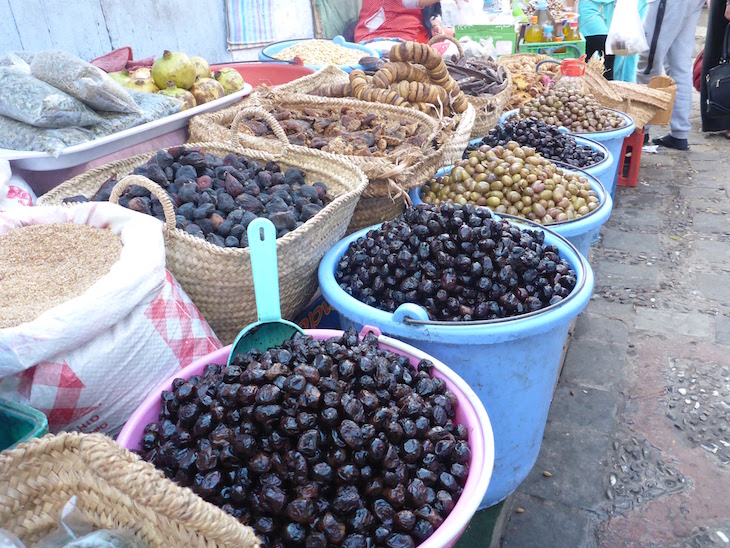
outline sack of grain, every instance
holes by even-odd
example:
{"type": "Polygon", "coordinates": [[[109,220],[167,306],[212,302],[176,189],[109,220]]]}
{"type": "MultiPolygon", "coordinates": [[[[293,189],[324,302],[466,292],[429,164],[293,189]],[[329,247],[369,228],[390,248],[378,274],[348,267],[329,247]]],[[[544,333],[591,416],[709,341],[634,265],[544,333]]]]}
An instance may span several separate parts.
{"type": "Polygon", "coordinates": [[[222,346],[193,303],[165,267],[165,251],[161,224],[152,218],[108,203],[87,203],[72,207],[30,207],[0,214],[0,396],[35,407],[47,414],[50,431],[71,430],[116,434],[150,391],[184,366],[222,346]]]}

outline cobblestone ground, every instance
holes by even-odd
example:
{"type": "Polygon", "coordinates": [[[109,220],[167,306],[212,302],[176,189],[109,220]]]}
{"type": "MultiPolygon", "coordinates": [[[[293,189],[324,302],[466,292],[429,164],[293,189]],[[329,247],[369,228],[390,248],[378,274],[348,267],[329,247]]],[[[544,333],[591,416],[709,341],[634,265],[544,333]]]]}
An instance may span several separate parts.
{"type": "MultiPolygon", "coordinates": [[[[579,317],[552,406],[538,462],[528,478],[505,504],[506,519],[500,543],[502,547],[649,546],[665,547],[730,546],[730,212],[730,140],[700,133],[697,95],[689,153],[660,149],[658,154],[643,154],[637,188],[618,189],[614,211],[590,257],[596,276],[595,294],[585,312],[579,317]]],[[[663,135],[666,128],[654,128],[653,136],[663,135]]]]}

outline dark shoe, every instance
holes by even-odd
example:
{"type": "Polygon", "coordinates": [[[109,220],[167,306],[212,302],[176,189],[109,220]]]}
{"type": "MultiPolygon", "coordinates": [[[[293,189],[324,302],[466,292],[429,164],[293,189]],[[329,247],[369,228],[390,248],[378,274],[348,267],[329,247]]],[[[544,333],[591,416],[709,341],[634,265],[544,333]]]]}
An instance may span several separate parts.
{"type": "Polygon", "coordinates": [[[653,143],[662,146],[678,150],[685,151],[689,149],[688,140],[686,139],[679,139],[675,138],[670,135],[665,136],[660,138],[653,139],[653,143]]]}
{"type": "Polygon", "coordinates": [[[643,145],[648,145],[650,141],[650,135],[648,131],[646,131],[644,135],[643,141],[643,145]]]}

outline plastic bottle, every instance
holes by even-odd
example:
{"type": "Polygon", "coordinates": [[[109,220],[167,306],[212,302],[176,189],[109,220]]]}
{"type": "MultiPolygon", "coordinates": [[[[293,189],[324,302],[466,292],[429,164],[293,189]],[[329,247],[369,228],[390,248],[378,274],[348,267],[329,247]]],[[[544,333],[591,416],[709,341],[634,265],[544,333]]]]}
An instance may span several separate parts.
{"type": "Polygon", "coordinates": [[[553,26],[551,25],[546,25],[543,29],[543,33],[542,42],[552,42],[553,40],[553,26]]]}
{"type": "Polygon", "coordinates": [[[525,43],[542,42],[543,32],[542,28],[538,25],[538,17],[534,15],[530,19],[530,24],[526,30],[524,39],[525,43]]]}
{"type": "Polygon", "coordinates": [[[560,70],[562,76],[555,84],[555,89],[569,88],[580,90],[584,92],[588,91],[585,86],[583,76],[586,70],[585,55],[577,59],[573,58],[563,59],[560,70]]]}
{"type": "Polygon", "coordinates": [[[574,20],[570,22],[570,25],[565,27],[564,30],[565,41],[578,41],[581,39],[577,21],[574,20]]]}
{"type": "Polygon", "coordinates": [[[536,10],[534,13],[538,18],[538,23],[540,27],[544,29],[545,27],[550,26],[552,31],[555,26],[555,21],[548,8],[547,1],[545,0],[538,0],[536,10]]]}

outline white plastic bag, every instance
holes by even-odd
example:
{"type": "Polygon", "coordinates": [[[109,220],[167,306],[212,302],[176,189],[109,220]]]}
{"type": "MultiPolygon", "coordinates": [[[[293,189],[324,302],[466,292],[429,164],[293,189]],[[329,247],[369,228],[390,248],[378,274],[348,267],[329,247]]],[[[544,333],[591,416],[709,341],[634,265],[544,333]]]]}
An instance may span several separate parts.
{"type": "Polygon", "coordinates": [[[34,206],[36,199],[35,194],[28,184],[20,177],[12,174],[9,162],[5,160],[0,160],[0,212],[13,210],[21,207],[34,206]]]}
{"type": "Polygon", "coordinates": [[[108,228],[121,236],[123,247],[120,257],[108,273],[81,295],[47,311],[34,320],[18,326],[0,330],[0,396],[35,407],[48,415],[50,431],[75,430],[113,434],[119,431],[129,417],[151,391],[182,367],[220,347],[220,343],[197,309],[165,267],[165,251],[161,224],[156,219],[107,203],[87,203],[72,207],[29,207],[0,215],[0,234],[21,226],[70,222],[108,228]]]}
{"type": "Polygon", "coordinates": [[[610,55],[629,56],[640,53],[649,49],[646,39],[641,18],[639,14],[638,0],[617,0],[606,42],[606,53],[610,55]]]}
{"type": "Polygon", "coordinates": [[[483,0],[457,0],[458,11],[455,15],[454,21],[455,25],[472,25],[489,24],[489,17],[483,10],[483,0]]]}

